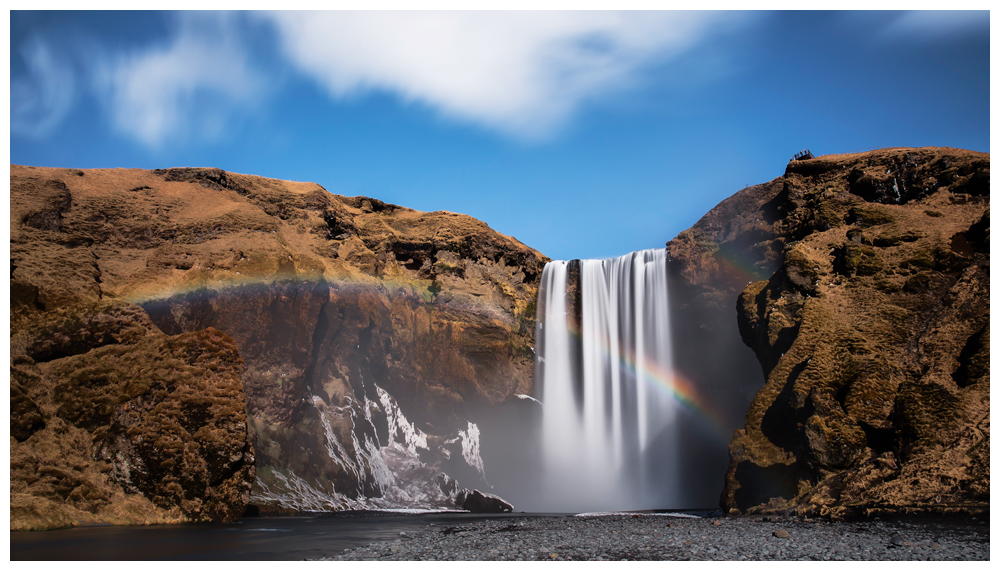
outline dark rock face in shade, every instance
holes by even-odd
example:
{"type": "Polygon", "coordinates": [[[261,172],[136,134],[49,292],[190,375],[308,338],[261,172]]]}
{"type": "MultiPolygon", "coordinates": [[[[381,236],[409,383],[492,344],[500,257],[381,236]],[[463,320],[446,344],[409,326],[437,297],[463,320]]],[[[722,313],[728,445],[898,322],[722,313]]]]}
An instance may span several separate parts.
{"type": "Polygon", "coordinates": [[[464,490],[456,497],[456,503],[464,510],[474,513],[508,513],[513,511],[513,506],[497,496],[483,493],[478,490],[464,490]]]}
{"type": "Polygon", "coordinates": [[[477,418],[532,391],[535,293],[545,257],[467,216],[446,212],[423,213],[368,198],[335,196],[316,184],[281,181],[201,168],[73,170],[11,166],[11,465],[12,529],[37,529],[70,525],[225,520],[240,516],[248,504],[261,513],[369,507],[453,507],[459,487],[444,492],[434,478],[451,474],[467,485],[487,485],[477,418]]]}
{"type": "Polygon", "coordinates": [[[731,511],[787,512],[839,516],[883,510],[942,511],[980,508],[989,504],[989,154],[951,149],[886,149],[862,154],[825,156],[790,163],[784,177],[738,192],[669,244],[679,289],[696,292],[704,307],[713,304],[729,313],[735,305],[739,334],[755,354],[766,379],[746,415],[745,425],[729,442],[730,461],[721,505],[731,511]]]}

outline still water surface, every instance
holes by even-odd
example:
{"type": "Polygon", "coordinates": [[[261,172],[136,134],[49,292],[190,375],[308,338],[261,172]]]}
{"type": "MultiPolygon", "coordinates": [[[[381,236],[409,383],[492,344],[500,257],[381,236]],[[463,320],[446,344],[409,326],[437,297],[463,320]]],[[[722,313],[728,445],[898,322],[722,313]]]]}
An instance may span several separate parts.
{"type": "MultiPolygon", "coordinates": [[[[432,523],[439,526],[458,526],[489,518],[526,517],[523,513],[489,515],[462,513],[409,515],[359,514],[336,514],[299,517],[254,517],[227,524],[196,524],[149,526],[116,526],[77,528],[39,532],[10,532],[10,560],[303,560],[338,555],[346,549],[400,538],[400,532],[413,533],[432,523]]],[[[538,517],[560,517],[564,514],[529,514],[538,517]]]]}

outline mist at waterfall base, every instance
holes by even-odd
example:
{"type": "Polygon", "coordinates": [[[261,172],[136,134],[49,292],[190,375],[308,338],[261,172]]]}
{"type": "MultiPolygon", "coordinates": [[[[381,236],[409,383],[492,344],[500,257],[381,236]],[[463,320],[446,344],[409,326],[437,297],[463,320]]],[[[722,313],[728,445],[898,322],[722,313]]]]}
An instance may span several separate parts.
{"type": "MultiPolygon", "coordinates": [[[[742,416],[754,391],[739,388],[701,387],[701,400],[719,398],[722,412],[713,417],[674,373],[671,337],[695,324],[671,324],[666,250],[646,250],[607,260],[551,261],[544,269],[538,300],[536,347],[537,358],[535,398],[541,403],[533,432],[526,427],[534,420],[524,417],[513,440],[521,442],[517,453],[492,455],[495,491],[513,501],[517,509],[536,512],[570,512],[651,509],[717,508],[728,461],[727,443],[733,429],[742,427],[742,416]],[[536,454],[535,461],[523,461],[536,454]]],[[[760,375],[759,369],[745,371],[755,381],[760,375]]]]}

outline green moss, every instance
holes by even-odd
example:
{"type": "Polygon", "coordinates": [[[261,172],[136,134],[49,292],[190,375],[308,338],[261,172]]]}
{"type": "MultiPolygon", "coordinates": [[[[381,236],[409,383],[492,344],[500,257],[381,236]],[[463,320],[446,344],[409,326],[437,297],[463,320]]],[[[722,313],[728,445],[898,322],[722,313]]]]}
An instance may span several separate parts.
{"type": "Polygon", "coordinates": [[[898,292],[902,290],[902,288],[891,280],[887,279],[883,276],[881,276],[876,278],[874,286],[877,290],[887,293],[893,293],[898,292]]]}
{"type": "Polygon", "coordinates": [[[856,224],[862,227],[871,227],[890,223],[894,221],[894,218],[880,209],[870,206],[856,205],[849,210],[847,220],[848,223],[856,224]]]}
{"type": "Polygon", "coordinates": [[[129,399],[137,397],[147,393],[150,388],[150,383],[142,379],[135,379],[126,384],[124,391],[125,396],[129,399]]]}
{"type": "Polygon", "coordinates": [[[834,265],[836,270],[840,273],[847,276],[872,276],[885,271],[885,264],[877,252],[873,247],[861,244],[847,244],[837,251],[834,265]]]}
{"type": "Polygon", "coordinates": [[[923,249],[917,252],[910,258],[902,262],[900,266],[904,268],[920,270],[930,270],[936,268],[936,262],[933,249],[923,249]]]}
{"type": "Polygon", "coordinates": [[[521,315],[534,321],[537,311],[537,294],[530,298],[524,310],[521,315]]]}
{"type": "Polygon", "coordinates": [[[785,268],[789,278],[792,282],[801,287],[807,289],[811,289],[813,285],[820,275],[816,267],[815,261],[810,260],[799,248],[790,248],[786,250],[785,261],[785,268]]]}
{"type": "Polygon", "coordinates": [[[908,230],[900,232],[885,232],[876,237],[873,241],[873,245],[880,247],[892,247],[904,242],[915,242],[924,237],[925,233],[914,230],[908,230]]]}
{"type": "Polygon", "coordinates": [[[844,218],[843,212],[832,202],[826,201],[818,205],[813,212],[814,221],[814,225],[818,230],[823,231],[840,226],[843,222],[844,218]]]}

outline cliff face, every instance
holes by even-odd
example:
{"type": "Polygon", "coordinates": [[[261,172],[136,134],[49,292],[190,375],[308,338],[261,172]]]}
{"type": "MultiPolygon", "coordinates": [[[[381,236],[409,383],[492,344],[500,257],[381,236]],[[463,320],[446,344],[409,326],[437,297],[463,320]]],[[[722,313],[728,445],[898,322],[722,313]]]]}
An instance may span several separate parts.
{"type": "Polygon", "coordinates": [[[160,332],[140,308],[117,301],[92,301],[63,299],[63,303],[50,308],[11,307],[11,436],[10,440],[11,528],[25,530],[77,525],[229,520],[241,516],[248,501],[254,472],[254,451],[247,432],[244,397],[240,381],[243,365],[233,340],[213,328],[169,337],[160,332]]]}
{"type": "Polygon", "coordinates": [[[857,155],[834,155],[790,163],[784,177],[737,193],[669,244],[680,281],[707,300],[735,300],[739,333],[758,358],[766,380],[750,406],[745,425],[729,442],[730,461],[721,505],[731,511],[789,512],[839,516],[882,509],[966,509],[989,506],[989,155],[952,149],[886,149],[857,155]]]}
{"type": "MultiPolygon", "coordinates": [[[[500,406],[524,407],[514,395],[532,393],[534,301],[544,257],[470,217],[445,212],[423,213],[366,198],[334,196],[315,184],[273,180],[210,169],[80,171],[11,166],[11,297],[12,319],[12,487],[33,507],[43,497],[58,505],[73,502],[33,488],[36,476],[15,474],[15,456],[43,471],[58,461],[40,452],[57,439],[46,431],[68,429],[78,450],[57,478],[99,480],[113,503],[151,501],[165,510],[160,520],[238,517],[248,501],[264,511],[403,506],[452,506],[461,491],[452,476],[467,485],[486,483],[477,418],[500,406]],[[205,474],[175,482],[142,471],[154,465],[184,475],[199,457],[205,474]],[[171,445],[143,434],[168,426],[185,428],[171,445]],[[222,512],[210,498],[240,488],[241,499],[222,512]],[[235,466],[236,441],[241,442],[242,465],[235,466]]],[[[75,508],[108,519],[91,504],[75,508]]],[[[75,511],[66,521],[87,522],[75,511]]]]}

